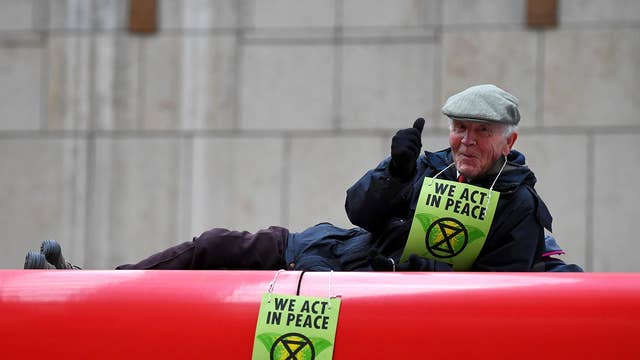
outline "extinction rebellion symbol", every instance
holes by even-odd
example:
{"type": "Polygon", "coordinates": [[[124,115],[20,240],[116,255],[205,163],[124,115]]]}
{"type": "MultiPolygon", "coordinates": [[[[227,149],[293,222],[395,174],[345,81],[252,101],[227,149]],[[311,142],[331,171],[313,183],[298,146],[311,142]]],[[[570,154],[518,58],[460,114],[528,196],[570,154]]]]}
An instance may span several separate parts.
{"type": "Polygon", "coordinates": [[[430,225],[426,232],[426,236],[425,240],[427,249],[434,257],[441,258],[450,258],[462,253],[468,242],[468,232],[464,225],[459,221],[453,218],[445,217],[437,220],[430,225]]]}
{"type": "Polygon", "coordinates": [[[315,350],[310,339],[303,335],[298,333],[288,333],[281,336],[274,342],[270,352],[270,359],[273,360],[279,359],[294,360],[315,360],[315,350]],[[283,354],[286,357],[282,357],[283,354]]]}

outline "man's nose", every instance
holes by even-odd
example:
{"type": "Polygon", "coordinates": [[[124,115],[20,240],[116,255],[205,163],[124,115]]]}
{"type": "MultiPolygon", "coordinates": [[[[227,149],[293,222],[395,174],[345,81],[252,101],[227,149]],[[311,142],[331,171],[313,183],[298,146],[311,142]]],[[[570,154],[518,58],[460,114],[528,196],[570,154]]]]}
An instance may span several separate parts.
{"type": "Polygon", "coordinates": [[[473,135],[473,133],[467,129],[464,133],[463,135],[462,142],[465,145],[472,145],[476,143],[475,139],[475,135],[473,135]]]}

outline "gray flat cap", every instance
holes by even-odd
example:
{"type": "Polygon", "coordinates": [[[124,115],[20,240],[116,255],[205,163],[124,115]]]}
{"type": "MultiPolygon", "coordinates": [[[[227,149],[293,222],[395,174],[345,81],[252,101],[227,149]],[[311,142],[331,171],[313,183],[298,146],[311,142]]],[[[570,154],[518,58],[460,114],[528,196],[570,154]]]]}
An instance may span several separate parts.
{"type": "Polygon", "coordinates": [[[453,119],[460,120],[499,123],[510,125],[517,125],[520,120],[520,114],[518,108],[518,100],[516,97],[494,85],[489,84],[473,86],[463,91],[448,98],[442,109],[443,114],[453,119]]]}

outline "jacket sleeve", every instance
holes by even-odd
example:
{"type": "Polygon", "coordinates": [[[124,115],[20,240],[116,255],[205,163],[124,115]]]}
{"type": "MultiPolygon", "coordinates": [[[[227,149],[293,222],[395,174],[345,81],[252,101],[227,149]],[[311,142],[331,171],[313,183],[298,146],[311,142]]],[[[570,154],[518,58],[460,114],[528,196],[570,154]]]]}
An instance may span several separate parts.
{"type": "Polygon", "coordinates": [[[500,241],[500,246],[479,256],[472,269],[474,271],[493,271],[516,272],[523,272],[530,271],[533,263],[538,253],[539,242],[537,239],[543,235],[544,231],[537,223],[532,215],[527,216],[519,223],[504,237],[500,241]]]}
{"type": "Polygon", "coordinates": [[[551,257],[547,257],[539,261],[536,265],[542,265],[539,267],[535,267],[536,271],[549,272],[585,272],[579,265],[575,264],[566,264],[563,260],[556,258],[551,257]]]}
{"type": "Polygon", "coordinates": [[[411,199],[412,181],[404,183],[392,177],[388,168],[390,157],[380,163],[376,168],[369,171],[347,190],[345,206],[347,215],[352,223],[372,233],[382,229],[394,217],[406,217],[411,199]]]}
{"type": "Polygon", "coordinates": [[[519,200],[508,201],[511,205],[504,208],[494,219],[497,225],[489,235],[488,242],[472,267],[472,271],[490,271],[523,272],[531,271],[534,262],[540,255],[544,248],[544,228],[551,228],[551,217],[545,205],[533,190],[526,191],[523,187],[520,194],[515,196],[519,200]]]}

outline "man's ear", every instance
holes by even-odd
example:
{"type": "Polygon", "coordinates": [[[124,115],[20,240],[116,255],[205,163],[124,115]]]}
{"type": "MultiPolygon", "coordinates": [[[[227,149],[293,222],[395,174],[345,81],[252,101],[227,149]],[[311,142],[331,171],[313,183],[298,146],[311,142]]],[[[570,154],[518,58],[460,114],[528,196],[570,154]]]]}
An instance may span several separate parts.
{"type": "Polygon", "coordinates": [[[516,141],[518,136],[517,132],[513,132],[507,137],[506,141],[507,139],[505,146],[503,150],[503,155],[507,156],[513,147],[516,141]]]}

